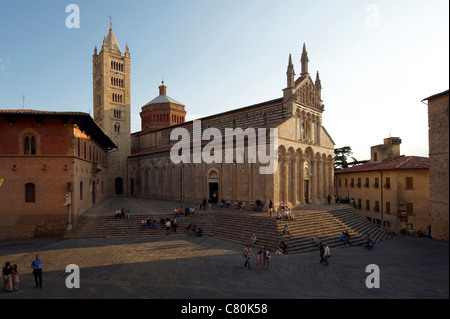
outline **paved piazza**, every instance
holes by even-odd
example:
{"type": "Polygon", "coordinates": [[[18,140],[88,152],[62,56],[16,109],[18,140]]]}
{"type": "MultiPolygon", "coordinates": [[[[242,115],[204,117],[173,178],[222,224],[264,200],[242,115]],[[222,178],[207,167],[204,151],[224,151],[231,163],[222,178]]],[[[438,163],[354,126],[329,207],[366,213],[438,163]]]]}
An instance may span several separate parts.
{"type": "MultiPolygon", "coordinates": [[[[255,269],[256,259],[251,259],[252,270],[244,269],[243,246],[220,240],[209,236],[199,237],[187,237],[181,234],[171,234],[166,236],[122,239],[78,239],[74,240],[56,239],[37,240],[28,242],[0,243],[0,263],[10,262],[19,266],[20,276],[19,290],[11,293],[0,291],[0,299],[139,299],[251,299],[255,300],[276,299],[315,299],[319,298],[336,299],[449,299],[449,243],[430,239],[398,236],[377,245],[374,250],[368,251],[361,247],[346,247],[332,250],[329,266],[320,265],[318,251],[294,255],[273,255],[269,271],[255,269]],[[36,252],[43,258],[43,289],[35,289],[30,266],[36,252]],[[80,289],[70,289],[66,288],[66,265],[75,264],[80,267],[80,289]],[[366,288],[366,278],[371,274],[366,272],[366,267],[371,264],[377,264],[380,270],[380,288],[366,288]]],[[[172,203],[153,202],[141,200],[124,199],[124,206],[145,210],[170,207],[172,203]]],[[[115,200],[96,207],[96,213],[110,214],[109,205],[117,206],[121,201],[115,200]]]]}

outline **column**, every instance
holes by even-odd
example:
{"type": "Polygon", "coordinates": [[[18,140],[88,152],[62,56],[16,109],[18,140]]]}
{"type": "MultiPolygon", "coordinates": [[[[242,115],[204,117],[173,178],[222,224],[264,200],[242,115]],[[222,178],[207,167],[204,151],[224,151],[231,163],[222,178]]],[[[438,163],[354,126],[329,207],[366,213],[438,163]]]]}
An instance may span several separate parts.
{"type": "Polygon", "coordinates": [[[295,206],[298,204],[298,156],[294,155],[292,159],[292,167],[293,165],[292,172],[292,205],[295,206]]]}
{"type": "Polygon", "coordinates": [[[316,193],[317,181],[317,171],[316,173],[317,167],[317,161],[314,157],[311,162],[311,166],[312,166],[311,170],[311,174],[310,185],[311,183],[310,190],[311,194],[310,195],[310,203],[312,203],[316,201],[317,197],[316,193]]]}
{"type": "Polygon", "coordinates": [[[299,159],[299,184],[299,196],[300,202],[301,204],[305,203],[304,192],[304,164],[305,160],[303,156],[299,159]]]}
{"type": "Polygon", "coordinates": [[[318,200],[321,201],[322,201],[324,197],[323,192],[323,179],[324,181],[323,173],[324,175],[323,164],[324,164],[322,159],[321,157],[318,161],[318,171],[319,169],[318,176],[318,200]]]}

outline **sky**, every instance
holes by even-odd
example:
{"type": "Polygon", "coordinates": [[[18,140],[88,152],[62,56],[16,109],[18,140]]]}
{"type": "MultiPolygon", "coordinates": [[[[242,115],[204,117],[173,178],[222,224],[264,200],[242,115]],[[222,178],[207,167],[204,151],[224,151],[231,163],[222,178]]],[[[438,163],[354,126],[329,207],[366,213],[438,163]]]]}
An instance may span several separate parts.
{"type": "Polygon", "coordinates": [[[103,37],[107,35],[112,17],[113,30],[123,52],[127,43],[131,53],[131,110],[132,132],[140,131],[140,112],[142,107],[160,94],[158,88],[163,78],[167,89],[167,95],[185,104],[189,120],[259,103],[282,97],[286,82],[288,59],[291,53],[297,77],[301,72],[300,61],[303,44],[307,47],[309,58],[309,72],[313,78],[318,70],[323,85],[322,96],[325,106],[322,123],[337,147],[350,146],[357,160],[370,159],[370,146],[382,144],[385,137],[401,137],[401,155],[428,156],[428,114],[423,99],[449,89],[449,2],[445,0],[409,0],[405,1],[357,0],[334,1],[330,0],[307,1],[299,0],[174,0],[86,1],[82,0],[10,1],[0,0],[0,109],[31,109],[49,111],[83,112],[93,114],[92,56],[95,46],[101,48],[103,37]],[[65,9],[73,3],[78,7],[78,28],[67,28],[66,19],[75,12],[65,9]]]}

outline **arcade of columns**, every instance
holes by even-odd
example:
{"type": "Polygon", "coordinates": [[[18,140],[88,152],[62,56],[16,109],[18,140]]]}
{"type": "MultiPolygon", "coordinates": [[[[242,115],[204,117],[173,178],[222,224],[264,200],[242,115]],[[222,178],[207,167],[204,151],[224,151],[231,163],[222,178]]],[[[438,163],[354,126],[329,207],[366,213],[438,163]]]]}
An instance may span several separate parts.
{"type": "Polygon", "coordinates": [[[333,197],[334,169],[334,158],[330,155],[328,150],[324,150],[320,145],[321,113],[313,110],[298,108],[294,115],[295,125],[294,135],[295,142],[287,140],[279,146],[279,163],[278,178],[279,182],[278,193],[278,199],[275,192],[275,202],[283,201],[292,206],[308,203],[324,202],[329,195],[333,197]]]}

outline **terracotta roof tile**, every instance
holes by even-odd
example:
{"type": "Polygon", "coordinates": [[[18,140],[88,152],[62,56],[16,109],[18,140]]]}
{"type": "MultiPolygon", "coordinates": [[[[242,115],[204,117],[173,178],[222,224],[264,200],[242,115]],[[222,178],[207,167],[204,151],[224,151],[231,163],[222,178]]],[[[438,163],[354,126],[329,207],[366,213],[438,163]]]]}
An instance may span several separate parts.
{"type": "Polygon", "coordinates": [[[412,169],[429,169],[429,158],[424,157],[412,156],[400,156],[395,158],[381,162],[377,163],[368,163],[357,166],[352,167],[335,171],[336,174],[348,173],[370,171],[389,170],[412,169]]]}

